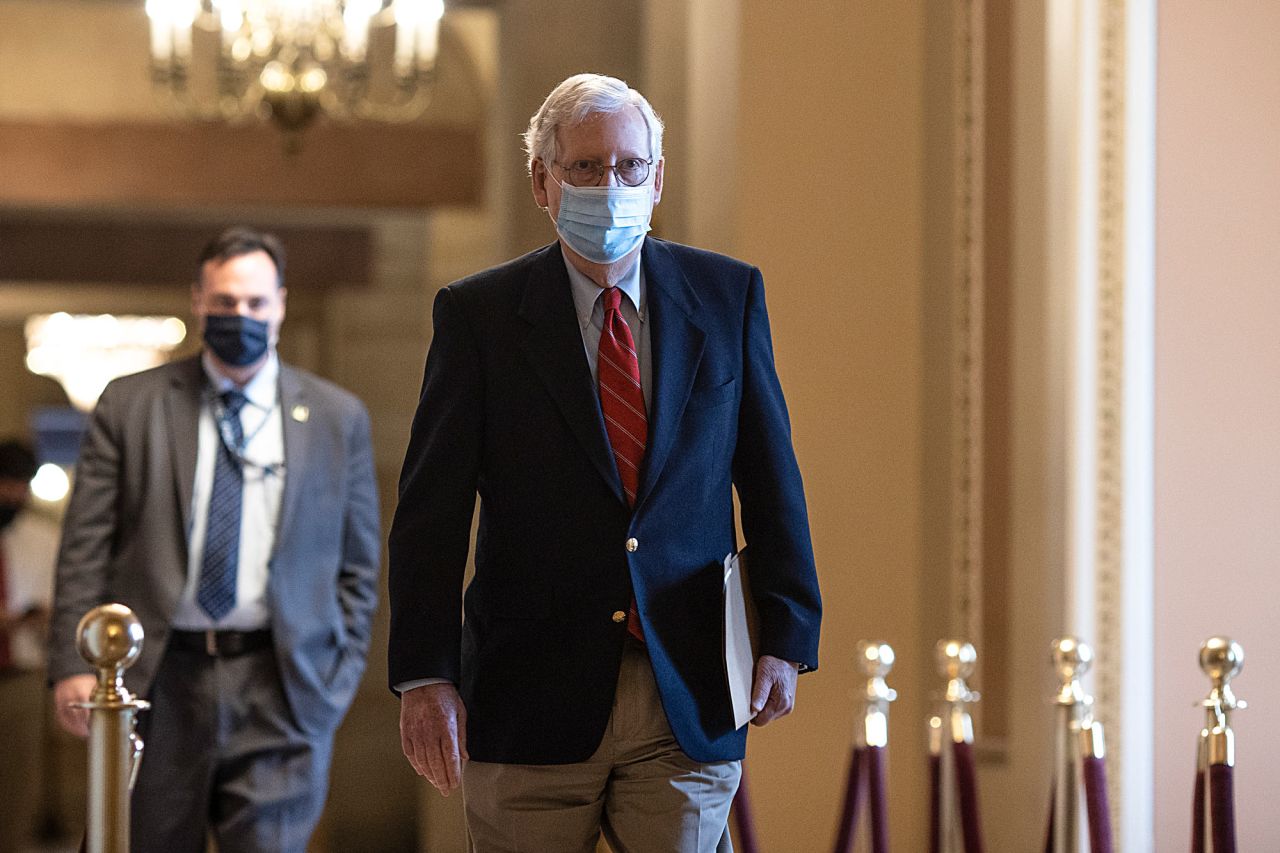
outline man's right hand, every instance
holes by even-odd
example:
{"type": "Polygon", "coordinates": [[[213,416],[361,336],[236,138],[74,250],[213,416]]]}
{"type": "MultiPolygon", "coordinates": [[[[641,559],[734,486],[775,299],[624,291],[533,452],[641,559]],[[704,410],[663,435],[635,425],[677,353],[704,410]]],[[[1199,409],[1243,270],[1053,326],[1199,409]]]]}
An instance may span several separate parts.
{"type": "Polygon", "coordinates": [[[74,703],[88,702],[98,679],[93,674],[79,674],[62,679],[55,684],[54,691],[55,717],[62,728],[73,735],[82,738],[88,738],[89,713],[87,709],[72,707],[74,703]]]}
{"type": "Polygon", "coordinates": [[[403,752],[419,775],[423,776],[446,797],[461,784],[461,762],[469,759],[466,747],[466,709],[453,683],[436,683],[414,688],[402,693],[400,727],[403,752]]]}

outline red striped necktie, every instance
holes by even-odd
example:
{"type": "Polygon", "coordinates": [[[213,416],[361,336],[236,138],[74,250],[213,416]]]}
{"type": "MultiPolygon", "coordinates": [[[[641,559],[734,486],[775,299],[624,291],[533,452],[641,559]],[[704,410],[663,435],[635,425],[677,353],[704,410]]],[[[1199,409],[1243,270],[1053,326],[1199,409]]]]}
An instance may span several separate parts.
{"type": "MultiPolygon", "coordinates": [[[[599,343],[597,367],[599,395],[607,432],[623,488],[630,506],[634,506],[639,486],[639,476],[648,438],[648,425],[637,353],[632,335],[620,311],[622,292],[616,287],[608,287],[603,294],[605,316],[599,343]]],[[[644,640],[634,598],[628,612],[628,631],[639,640],[644,640]]]]}

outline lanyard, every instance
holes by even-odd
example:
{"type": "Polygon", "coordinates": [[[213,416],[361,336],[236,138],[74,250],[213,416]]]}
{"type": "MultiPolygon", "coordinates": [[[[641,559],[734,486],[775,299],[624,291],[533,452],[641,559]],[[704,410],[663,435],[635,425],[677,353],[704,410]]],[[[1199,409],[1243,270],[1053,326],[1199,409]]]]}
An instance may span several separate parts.
{"type": "MultiPolygon", "coordinates": [[[[210,394],[210,404],[221,446],[228,454],[233,462],[239,465],[242,469],[247,468],[258,470],[265,476],[283,472],[284,462],[260,463],[247,457],[244,452],[272,418],[278,406],[278,400],[273,402],[272,406],[265,414],[251,433],[245,435],[237,447],[229,419],[231,415],[223,402],[220,394],[215,392],[210,394]]],[[[246,406],[252,404],[246,399],[246,406]]],[[[241,417],[238,412],[235,417],[241,417]]]]}

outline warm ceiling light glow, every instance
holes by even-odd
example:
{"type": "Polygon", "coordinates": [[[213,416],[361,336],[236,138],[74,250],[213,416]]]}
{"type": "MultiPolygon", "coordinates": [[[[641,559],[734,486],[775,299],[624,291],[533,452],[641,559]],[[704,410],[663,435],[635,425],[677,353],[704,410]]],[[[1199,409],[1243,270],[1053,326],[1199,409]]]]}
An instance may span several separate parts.
{"type": "Polygon", "coordinates": [[[66,471],[60,466],[50,463],[45,463],[39,467],[30,484],[32,495],[39,500],[48,503],[58,503],[68,494],[70,482],[66,471]]]}
{"type": "Polygon", "coordinates": [[[106,384],[115,378],[162,364],[186,336],[186,325],[176,317],[93,315],[75,315],[59,312],[54,314],[28,317],[25,326],[27,348],[26,365],[31,372],[52,377],[59,381],[74,405],[82,411],[91,411],[106,384]]]}
{"type": "Polygon", "coordinates": [[[409,121],[420,116],[427,103],[435,69],[444,0],[147,0],[145,7],[150,23],[153,77],[185,112],[201,119],[239,120],[266,114],[288,133],[287,141],[296,146],[298,133],[322,113],[338,119],[409,121]]]}

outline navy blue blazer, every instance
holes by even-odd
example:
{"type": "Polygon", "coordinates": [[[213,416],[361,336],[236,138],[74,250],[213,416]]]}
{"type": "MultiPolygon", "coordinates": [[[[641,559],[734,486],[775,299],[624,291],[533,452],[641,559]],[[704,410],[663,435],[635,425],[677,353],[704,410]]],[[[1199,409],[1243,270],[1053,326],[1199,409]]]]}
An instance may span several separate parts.
{"type": "Polygon", "coordinates": [[[722,653],[723,558],[736,544],[732,491],[737,486],[760,628],[758,652],[816,668],[821,607],[800,473],[793,453],[788,416],[774,364],[761,274],[756,268],[723,256],[649,237],[642,248],[653,358],[649,441],[634,511],[626,502],[609,445],[558,243],[445,287],[435,298],[433,339],[400,482],[400,498],[390,535],[390,683],[440,676],[457,682],[468,713],[467,746],[475,761],[558,765],[587,759],[601,742],[614,696],[627,625],[612,619],[635,595],[664,708],[679,746],[695,761],[738,760],[745,752],[746,731],[734,729],[722,653]],[[477,492],[481,503],[473,577],[459,613],[477,492]]]}

